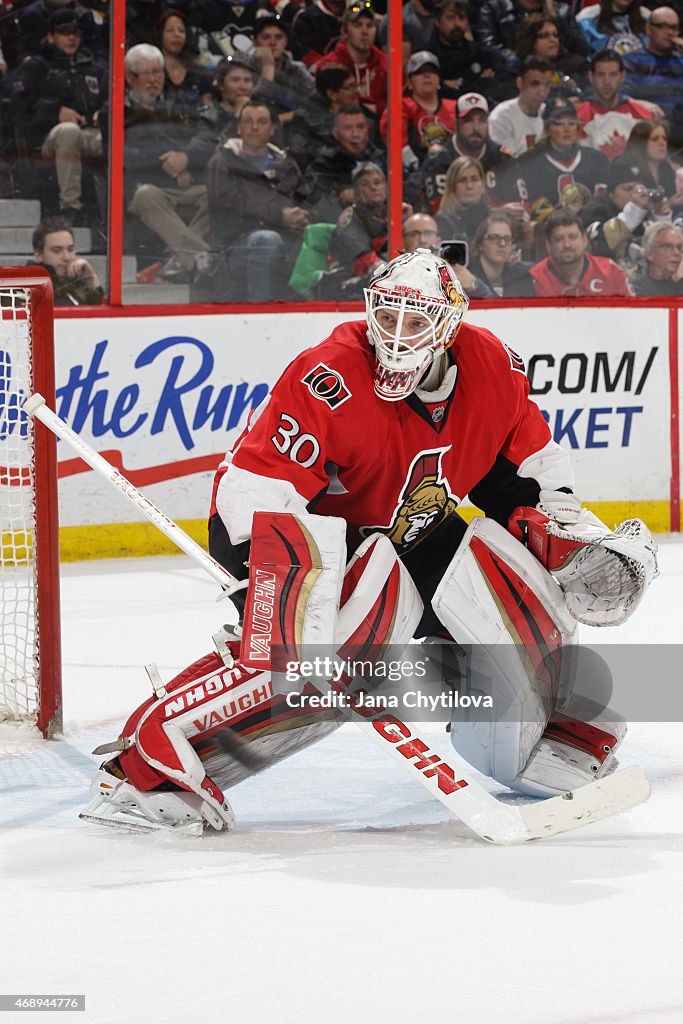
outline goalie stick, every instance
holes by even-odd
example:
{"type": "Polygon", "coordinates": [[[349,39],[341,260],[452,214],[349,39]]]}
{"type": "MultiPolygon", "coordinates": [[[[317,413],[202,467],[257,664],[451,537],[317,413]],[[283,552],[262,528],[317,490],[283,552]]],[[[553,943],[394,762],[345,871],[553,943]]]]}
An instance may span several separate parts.
{"type": "Polygon", "coordinates": [[[89,445],[46,405],[45,399],[36,392],[23,402],[23,410],[26,414],[39,420],[58,437],[67,442],[90,467],[108,480],[141,512],[162,532],[185,553],[199,563],[220,586],[228,591],[242,588],[245,584],[234,577],[208,554],[187,534],[117,470],[89,445]]]}
{"type": "MultiPolygon", "coordinates": [[[[385,752],[426,787],[428,791],[480,838],[495,844],[507,845],[547,837],[578,828],[640,804],[650,796],[650,787],[640,766],[632,766],[557,797],[519,805],[503,804],[476,780],[473,769],[452,750],[447,760],[435,753],[401,720],[384,712],[370,714],[351,704],[355,722],[380,745],[385,752]]],[[[69,443],[91,468],[106,478],[139,510],[229,593],[239,582],[197,544],[178,526],[47,407],[42,396],[35,394],[24,402],[24,412],[39,420],[57,436],[69,443]]]]}

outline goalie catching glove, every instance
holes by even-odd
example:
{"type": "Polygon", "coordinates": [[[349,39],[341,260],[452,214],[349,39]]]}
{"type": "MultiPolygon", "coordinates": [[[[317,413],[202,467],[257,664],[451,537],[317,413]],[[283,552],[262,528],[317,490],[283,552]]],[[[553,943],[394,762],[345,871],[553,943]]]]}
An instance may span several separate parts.
{"type": "Polygon", "coordinates": [[[508,522],[509,531],[525,544],[529,549],[552,574],[563,590],[567,607],[578,622],[597,627],[617,625],[627,620],[638,605],[651,581],[658,573],[656,545],[645,523],[639,519],[628,519],[611,532],[591,511],[583,508],[574,495],[561,492],[541,490],[537,508],[517,507],[508,522]]]}

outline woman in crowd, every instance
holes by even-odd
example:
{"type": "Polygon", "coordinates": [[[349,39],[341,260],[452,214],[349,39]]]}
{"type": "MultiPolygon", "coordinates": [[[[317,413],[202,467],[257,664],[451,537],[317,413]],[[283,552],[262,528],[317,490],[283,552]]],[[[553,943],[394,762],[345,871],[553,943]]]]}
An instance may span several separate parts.
{"type": "Polygon", "coordinates": [[[529,56],[541,57],[549,61],[553,69],[553,86],[560,92],[569,77],[580,87],[585,86],[588,63],[584,56],[569,52],[564,44],[560,23],[557,19],[539,12],[534,12],[523,18],[518,27],[516,52],[521,63],[529,56]]]}
{"type": "Polygon", "coordinates": [[[607,158],[598,150],[580,145],[581,127],[574,105],[567,100],[558,99],[547,103],[543,114],[544,124],[544,135],[534,148],[520,157],[516,165],[518,186],[523,191],[526,204],[532,220],[538,222],[544,220],[560,202],[562,189],[570,182],[584,184],[592,194],[606,183],[609,165],[607,158]]]}
{"type": "Polygon", "coordinates": [[[646,47],[645,22],[649,16],[648,9],[640,6],[639,0],[601,0],[598,3],[583,7],[576,16],[576,22],[591,50],[596,52],[605,48],[615,49],[622,55],[646,47]]]}
{"type": "Polygon", "coordinates": [[[649,189],[663,189],[666,196],[672,198],[676,192],[675,169],[668,152],[668,134],[666,126],[660,120],[640,120],[633,126],[623,154],[643,172],[641,181],[649,189]]]}
{"type": "Polygon", "coordinates": [[[528,297],[535,295],[532,278],[529,273],[530,264],[521,261],[521,251],[515,244],[513,225],[512,219],[504,212],[494,212],[480,224],[474,236],[468,268],[472,275],[484,283],[496,295],[500,297],[519,296],[528,297]]]}
{"type": "Polygon", "coordinates": [[[442,240],[472,240],[479,225],[489,214],[490,210],[486,192],[484,171],[480,161],[470,157],[458,157],[450,166],[446,175],[445,188],[436,218],[442,240]]]}
{"type": "Polygon", "coordinates": [[[195,65],[194,58],[188,46],[188,24],[184,14],[173,8],[168,8],[158,20],[159,44],[164,57],[165,71],[164,92],[166,96],[173,96],[176,102],[183,106],[196,108],[203,102],[208,102],[211,90],[212,72],[195,65]]]}

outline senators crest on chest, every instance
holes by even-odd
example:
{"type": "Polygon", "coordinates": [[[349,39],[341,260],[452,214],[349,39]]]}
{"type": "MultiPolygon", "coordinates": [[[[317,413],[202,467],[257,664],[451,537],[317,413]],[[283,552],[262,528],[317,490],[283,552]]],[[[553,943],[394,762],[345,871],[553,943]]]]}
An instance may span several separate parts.
{"type": "Polygon", "coordinates": [[[442,470],[442,459],[452,446],[448,445],[444,448],[422,451],[414,458],[397,495],[395,508],[388,523],[364,527],[360,531],[363,536],[378,532],[387,536],[400,553],[410,549],[420,542],[433,530],[453,514],[461,499],[452,493],[449,483],[442,470]]]}

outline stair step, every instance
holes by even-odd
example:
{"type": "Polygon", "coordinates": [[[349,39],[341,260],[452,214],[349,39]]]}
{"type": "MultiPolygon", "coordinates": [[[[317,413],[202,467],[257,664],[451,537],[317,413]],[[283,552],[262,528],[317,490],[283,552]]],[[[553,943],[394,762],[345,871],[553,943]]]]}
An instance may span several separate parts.
{"type": "MultiPolygon", "coordinates": [[[[0,228],[0,254],[26,253],[24,260],[31,257],[32,251],[32,238],[34,227],[21,227],[13,226],[0,228]]],[[[91,246],[91,229],[78,227],[73,229],[76,251],[83,254],[87,254],[91,246]]]]}
{"type": "MultiPolygon", "coordinates": [[[[135,256],[127,255],[122,256],[122,283],[134,285],[136,283],[137,265],[137,260],[135,256]]],[[[108,259],[104,254],[88,254],[87,258],[100,278],[103,285],[106,283],[108,259]]]]}
{"type": "Polygon", "coordinates": [[[129,284],[123,286],[122,293],[123,304],[130,304],[158,305],[190,303],[190,285],[147,285],[129,284]]]}
{"type": "Polygon", "coordinates": [[[0,230],[9,227],[31,227],[31,232],[40,221],[40,202],[36,200],[2,199],[0,203],[0,230]]]}

